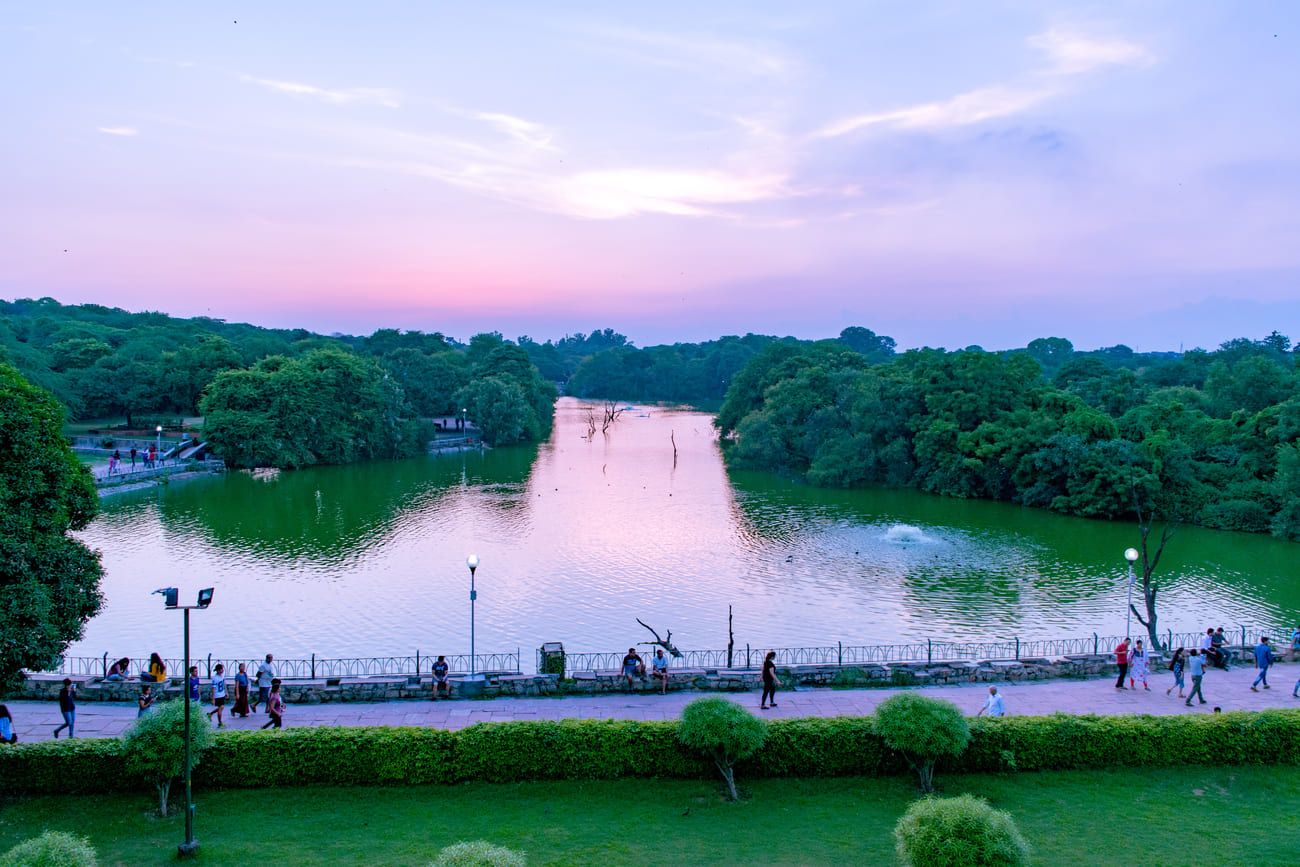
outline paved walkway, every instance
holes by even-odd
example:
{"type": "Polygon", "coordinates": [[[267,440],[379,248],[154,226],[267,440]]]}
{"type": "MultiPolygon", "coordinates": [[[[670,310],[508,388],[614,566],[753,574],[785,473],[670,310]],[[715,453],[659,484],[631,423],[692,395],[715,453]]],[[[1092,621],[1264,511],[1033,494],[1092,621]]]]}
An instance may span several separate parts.
{"type": "MultiPolygon", "coordinates": [[[[678,718],[687,702],[706,695],[718,695],[751,708],[767,718],[869,715],[880,702],[902,690],[803,688],[779,693],[777,709],[758,712],[759,693],[723,693],[617,694],[560,698],[503,698],[481,701],[463,700],[430,702],[342,703],[288,706],[285,726],[423,726],[454,730],[481,722],[580,719],[670,720],[678,718]]],[[[1203,687],[1209,703],[1189,708],[1175,696],[1165,696],[1165,689],[1172,684],[1172,675],[1164,671],[1153,676],[1150,692],[1117,690],[1109,680],[1054,680],[999,684],[1009,715],[1046,715],[1057,711],[1111,715],[1140,713],[1161,715],[1211,712],[1216,705],[1226,711],[1300,707],[1300,699],[1292,697],[1300,665],[1280,665],[1271,670],[1272,690],[1250,691],[1256,671],[1243,667],[1209,673],[1203,687]]],[[[136,718],[134,706],[95,702],[78,706],[76,725],[79,737],[110,737],[120,735],[136,718]]],[[[21,743],[48,740],[61,719],[56,702],[9,702],[21,743]]],[[[923,688],[926,695],[953,701],[973,716],[983,704],[988,684],[923,688]]],[[[254,729],[267,720],[260,712],[247,720],[227,718],[227,729],[254,729]]]]}

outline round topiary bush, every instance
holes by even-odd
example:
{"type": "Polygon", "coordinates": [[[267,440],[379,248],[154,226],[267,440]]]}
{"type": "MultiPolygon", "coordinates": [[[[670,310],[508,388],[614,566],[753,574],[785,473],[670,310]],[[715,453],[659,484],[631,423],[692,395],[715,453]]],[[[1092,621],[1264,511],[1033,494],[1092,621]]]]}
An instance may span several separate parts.
{"type": "Polygon", "coordinates": [[[727,785],[729,797],[733,801],[738,799],[734,778],[734,763],[751,756],[761,748],[766,738],[767,727],[765,722],[735,703],[722,698],[712,697],[694,700],[685,707],[678,728],[678,738],[687,747],[704,752],[713,759],[727,785]]]}
{"type": "Polygon", "coordinates": [[[896,851],[902,863],[908,867],[1016,867],[1028,864],[1029,848],[1009,813],[995,809],[984,799],[968,795],[949,798],[927,797],[912,804],[895,826],[896,851]]]}
{"type": "Polygon", "coordinates": [[[457,843],[444,848],[430,867],[526,867],[527,861],[526,854],[480,840],[457,843]]]}
{"type": "Polygon", "coordinates": [[[0,867],[98,867],[97,854],[87,839],[63,832],[47,831],[38,836],[22,842],[0,856],[0,867]]]}
{"type": "Polygon", "coordinates": [[[971,738],[969,725],[961,710],[951,702],[922,696],[912,691],[894,696],[881,703],[876,710],[876,729],[887,746],[902,753],[917,773],[922,792],[932,793],[934,768],[938,759],[946,756],[955,757],[964,751],[971,738]]]}

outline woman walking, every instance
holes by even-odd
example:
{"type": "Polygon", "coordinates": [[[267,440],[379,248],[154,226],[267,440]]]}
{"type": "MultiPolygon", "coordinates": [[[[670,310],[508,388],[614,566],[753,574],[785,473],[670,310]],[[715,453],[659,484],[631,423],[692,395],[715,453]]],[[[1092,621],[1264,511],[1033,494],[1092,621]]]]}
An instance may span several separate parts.
{"type": "Polygon", "coordinates": [[[6,705],[0,704],[0,744],[6,744],[11,745],[17,743],[17,737],[13,730],[13,722],[9,711],[6,705]]]}
{"type": "Polygon", "coordinates": [[[272,681],[270,694],[267,701],[267,711],[271,719],[260,728],[264,729],[271,727],[278,729],[282,728],[285,705],[280,692],[281,682],[278,677],[272,681]]]}
{"type": "Polygon", "coordinates": [[[249,698],[249,691],[250,683],[245,664],[240,662],[235,679],[235,701],[231,715],[246,718],[250,715],[249,698]]]}
{"type": "Polygon", "coordinates": [[[1186,661],[1185,656],[1185,649],[1181,646],[1176,649],[1170,662],[1170,668],[1173,673],[1175,683],[1166,692],[1167,696],[1171,694],[1175,685],[1178,689],[1178,697],[1184,698],[1184,673],[1186,661]]]}
{"type": "Polygon", "coordinates": [[[64,722],[54,729],[53,736],[57,740],[61,731],[67,729],[69,739],[75,737],[76,688],[71,679],[65,677],[59,696],[60,709],[64,722]]]}
{"type": "Polygon", "coordinates": [[[1139,639],[1136,643],[1134,649],[1130,655],[1130,667],[1129,672],[1130,688],[1136,689],[1136,682],[1141,682],[1145,690],[1150,691],[1148,682],[1149,668],[1149,656],[1144,646],[1143,641],[1139,639]]]}
{"type": "Polygon", "coordinates": [[[776,675],[776,668],[775,661],[776,655],[775,651],[769,651],[765,657],[762,670],[762,693],[760,709],[768,709],[768,707],[776,707],[775,694],[779,681],[776,675]]]}

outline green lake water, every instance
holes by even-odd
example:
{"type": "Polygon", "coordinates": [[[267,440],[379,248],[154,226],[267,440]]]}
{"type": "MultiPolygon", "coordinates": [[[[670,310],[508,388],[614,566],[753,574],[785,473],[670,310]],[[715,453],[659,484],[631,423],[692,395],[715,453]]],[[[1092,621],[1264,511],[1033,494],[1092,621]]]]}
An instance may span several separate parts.
{"type": "MultiPolygon", "coordinates": [[[[195,655],[359,656],[467,651],[469,642],[468,553],[480,555],[476,625],[478,652],[524,649],[526,671],[541,641],[562,641],[569,650],[616,650],[650,637],[635,621],[639,617],[686,648],[725,648],[728,604],[733,607],[736,644],[756,647],[886,643],[932,639],[1056,638],[1120,632],[1124,626],[1125,548],[1137,542],[1130,524],[1087,521],[1004,504],[933,497],[908,490],[819,490],[768,474],[725,471],[708,414],[652,407],[629,410],[607,435],[587,440],[584,404],[563,398],[552,438],[541,446],[290,472],[239,472],[112,497],[82,538],[103,552],[105,605],[71,655],[179,653],[179,626],[149,591],[162,586],[217,587],[214,605],[194,617],[195,655]]],[[[1264,536],[1180,528],[1162,563],[1161,626],[1188,632],[1209,625],[1291,626],[1300,614],[1300,546],[1264,536]]]]}

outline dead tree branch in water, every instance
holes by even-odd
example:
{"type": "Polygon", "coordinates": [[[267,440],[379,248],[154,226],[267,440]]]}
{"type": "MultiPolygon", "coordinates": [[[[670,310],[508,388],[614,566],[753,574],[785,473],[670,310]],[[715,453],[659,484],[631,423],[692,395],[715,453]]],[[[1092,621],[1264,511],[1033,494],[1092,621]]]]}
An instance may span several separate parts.
{"type": "Polygon", "coordinates": [[[637,622],[649,631],[655,637],[654,641],[639,642],[639,644],[650,646],[659,646],[666,650],[672,657],[679,658],[683,655],[671,642],[671,630],[667,630],[667,638],[660,638],[659,634],[654,629],[637,618],[637,622]]]}
{"type": "Polygon", "coordinates": [[[670,442],[672,443],[673,455],[673,467],[677,467],[678,451],[675,442],[675,431],[670,430],[670,442]]]}
{"type": "Polygon", "coordinates": [[[606,433],[611,425],[617,422],[624,410],[617,408],[617,404],[613,401],[606,401],[603,406],[604,417],[601,429],[602,433],[606,433]]]}

